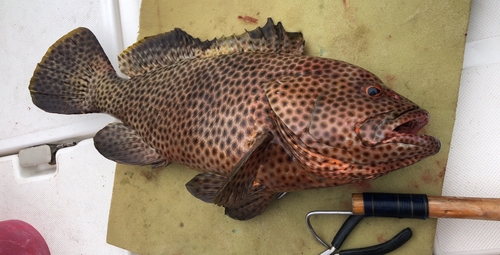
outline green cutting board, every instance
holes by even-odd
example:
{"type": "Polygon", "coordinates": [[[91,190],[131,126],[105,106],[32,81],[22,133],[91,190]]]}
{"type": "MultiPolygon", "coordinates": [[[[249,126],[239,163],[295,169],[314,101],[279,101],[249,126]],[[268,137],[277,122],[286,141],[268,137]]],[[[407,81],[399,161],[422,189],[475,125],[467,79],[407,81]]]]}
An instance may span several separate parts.
{"type": "MultiPolygon", "coordinates": [[[[224,208],[202,202],[189,194],[183,185],[198,173],[176,164],[164,168],[152,170],[148,167],[117,165],[108,226],[108,243],[142,254],[318,254],[325,249],[309,233],[303,217],[311,210],[349,210],[351,193],[364,192],[387,192],[441,194],[454,120],[471,1],[388,1],[384,0],[370,1],[331,0],[243,1],[160,1],[142,0],[139,38],[169,31],[177,27],[203,40],[253,29],[264,24],[269,16],[276,22],[281,21],[288,32],[301,31],[306,42],[305,54],[343,60],[362,67],[376,74],[390,87],[430,112],[431,121],[421,132],[438,137],[443,145],[439,153],[414,165],[367,183],[290,193],[279,201],[274,201],[262,215],[245,222],[235,221],[224,215],[224,208]]],[[[370,246],[387,240],[406,227],[411,227],[414,234],[409,242],[392,254],[432,254],[436,220],[422,220],[369,218],[364,219],[348,238],[342,248],[350,248],[370,246]]],[[[319,216],[311,219],[318,234],[329,242],[345,218],[341,216],[319,216]]]]}

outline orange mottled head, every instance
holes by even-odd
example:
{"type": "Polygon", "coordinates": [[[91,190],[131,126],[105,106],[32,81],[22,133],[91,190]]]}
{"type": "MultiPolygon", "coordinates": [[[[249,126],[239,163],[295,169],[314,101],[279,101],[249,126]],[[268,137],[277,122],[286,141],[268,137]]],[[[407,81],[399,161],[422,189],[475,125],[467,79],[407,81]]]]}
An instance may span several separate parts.
{"type": "Polygon", "coordinates": [[[356,181],[376,178],[389,172],[412,164],[439,151],[441,142],[436,138],[416,133],[429,122],[429,114],[414,103],[385,86],[378,77],[364,69],[341,61],[309,57],[302,62],[302,74],[280,78],[266,87],[266,95],[274,112],[274,118],[284,145],[303,165],[319,176],[330,178],[349,178],[356,181]]]}

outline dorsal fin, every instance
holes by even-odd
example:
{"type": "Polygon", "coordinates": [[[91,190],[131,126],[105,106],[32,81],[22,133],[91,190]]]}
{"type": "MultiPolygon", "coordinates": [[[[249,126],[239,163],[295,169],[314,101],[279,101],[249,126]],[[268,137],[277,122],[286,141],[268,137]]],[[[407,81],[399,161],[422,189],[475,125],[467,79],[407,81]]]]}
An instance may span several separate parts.
{"type": "Polygon", "coordinates": [[[194,38],[182,30],[177,28],[172,31],[149,37],[143,39],[131,46],[118,56],[120,68],[121,72],[131,77],[150,71],[162,66],[167,66],[184,59],[205,57],[238,52],[271,52],[281,54],[303,54],[304,41],[301,33],[290,33],[285,31],[281,23],[274,25],[273,20],[269,17],[266,25],[261,28],[259,27],[251,31],[246,31],[242,34],[201,42],[198,38],[194,38]]]}
{"type": "Polygon", "coordinates": [[[286,32],[280,21],[276,26],[270,17],[265,26],[261,28],[259,27],[251,31],[247,31],[239,36],[233,35],[229,37],[224,37],[211,41],[211,47],[203,52],[203,56],[209,56],[239,52],[269,52],[281,54],[303,54],[304,41],[301,32],[295,33],[286,32]]]}

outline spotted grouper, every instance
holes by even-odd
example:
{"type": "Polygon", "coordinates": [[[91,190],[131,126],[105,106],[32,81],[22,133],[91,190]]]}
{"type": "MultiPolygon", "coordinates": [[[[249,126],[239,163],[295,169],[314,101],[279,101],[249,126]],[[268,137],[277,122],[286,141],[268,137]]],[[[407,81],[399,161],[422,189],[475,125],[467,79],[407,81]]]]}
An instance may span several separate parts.
{"type": "Polygon", "coordinates": [[[186,184],[188,191],[201,200],[225,207],[226,214],[235,219],[246,220],[261,214],[278,193],[334,186],[374,179],[393,171],[413,164],[440,151],[440,141],[433,137],[416,133],[429,122],[429,114],[414,103],[385,86],[377,76],[362,68],[342,61],[303,55],[304,40],[302,34],[286,32],[281,23],[275,25],[270,18],[265,26],[239,35],[204,41],[194,38],[180,29],[146,38],[138,42],[119,55],[120,71],[130,77],[126,79],[118,76],[92,32],[85,28],[77,28],[60,39],[51,47],[36,68],[29,87],[33,103],[47,112],[64,114],[107,113],[122,121],[109,124],[94,136],[95,147],[105,157],[121,164],[163,166],[175,162],[202,172],[186,184]]]}

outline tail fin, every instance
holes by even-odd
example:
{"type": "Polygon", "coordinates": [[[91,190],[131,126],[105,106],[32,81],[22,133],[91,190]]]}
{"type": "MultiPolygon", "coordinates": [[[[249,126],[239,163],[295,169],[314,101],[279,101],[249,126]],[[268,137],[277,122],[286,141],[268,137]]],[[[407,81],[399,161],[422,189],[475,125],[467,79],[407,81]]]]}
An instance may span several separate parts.
{"type": "Polygon", "coordinates": [[[60,39],[50,47],[40,63],[38,64],[36,69],[30,82],[29,88],[33,103],[44,111],[55,113],[70,114],[100,112],[94,105],[92,95],[103,80],[117,77],[116,73],[110,62],[96,38],[92,32],[86,28],[77,28],[60,39]]]}

